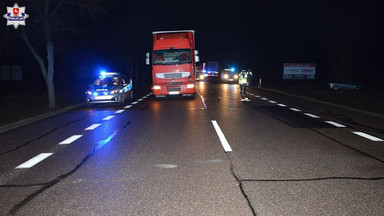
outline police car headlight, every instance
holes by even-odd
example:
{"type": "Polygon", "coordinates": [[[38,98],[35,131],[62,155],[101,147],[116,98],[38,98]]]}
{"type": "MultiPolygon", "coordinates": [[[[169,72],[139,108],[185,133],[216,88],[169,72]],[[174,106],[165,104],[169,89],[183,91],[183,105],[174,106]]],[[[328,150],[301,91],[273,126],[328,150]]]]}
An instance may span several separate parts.
{"type": "Polygon", "coordinates": [[[109,93],[112,94],[118,93],[117,92],[117,90],[113,90],[109,93]]]}
{"type": "Polygon", "coordinates": [[[91,95],[92,95],[92,91],[89,91],[89,89],[86,93],[86,94],[91,95]]]}

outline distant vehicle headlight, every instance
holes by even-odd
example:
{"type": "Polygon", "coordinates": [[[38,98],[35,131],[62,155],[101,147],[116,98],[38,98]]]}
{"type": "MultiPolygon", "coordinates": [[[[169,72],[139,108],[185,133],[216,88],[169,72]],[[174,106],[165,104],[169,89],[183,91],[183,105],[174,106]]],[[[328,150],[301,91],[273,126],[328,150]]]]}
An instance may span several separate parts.
{"type": "Polygon", "coordinates": [[[200,79],[204,79],[204,75],[200,75],[199,77],[200,79]]]}
{"type": "Polygon", "coordinates": [[[238,79],[238,75],[236,73],[234,76],[234,79],[238,79]]]}
{"type": "Polygon", "coordinates": [[[228,73],[227,75],[226,73],[223,77],[224,79],[228,79],[229,77],[228,73]]]}

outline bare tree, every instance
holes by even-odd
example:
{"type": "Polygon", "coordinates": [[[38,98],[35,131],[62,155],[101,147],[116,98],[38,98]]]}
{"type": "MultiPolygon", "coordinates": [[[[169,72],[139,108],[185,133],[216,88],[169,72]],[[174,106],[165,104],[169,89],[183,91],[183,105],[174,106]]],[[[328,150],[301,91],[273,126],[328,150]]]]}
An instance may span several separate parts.
{"type": "Polygon", "coordinates": [[[49,109],[56,109],[56,102],[54,81],[55,65],[55,51],[59,48],[71,42],[71,39],[82,36],[86,32],[84,29],[85,23],[95,17],[100,12],[104,11],[101,5],[101,0],[30,0],[25,2],[26,6],[26,11],[29,16],[30,17],[26,20],[27,24],[24,28],[19,28],[19,31],[28,48],[39,65],[46,84],[49,102],[49,109]]]}

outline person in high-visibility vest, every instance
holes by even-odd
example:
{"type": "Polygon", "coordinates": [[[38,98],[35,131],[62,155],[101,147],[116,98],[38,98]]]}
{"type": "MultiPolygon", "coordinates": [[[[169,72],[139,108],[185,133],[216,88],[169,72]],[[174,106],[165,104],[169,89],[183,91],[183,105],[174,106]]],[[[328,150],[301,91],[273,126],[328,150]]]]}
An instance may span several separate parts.
{"type": "Polygon", "coordinates": [[[239,75],[239,79],[240,91],[242,99],[242,100],[249,99],[246,96],[246,87],[248,84],[248,73],[244,70],[242,70],[239,75]]]}

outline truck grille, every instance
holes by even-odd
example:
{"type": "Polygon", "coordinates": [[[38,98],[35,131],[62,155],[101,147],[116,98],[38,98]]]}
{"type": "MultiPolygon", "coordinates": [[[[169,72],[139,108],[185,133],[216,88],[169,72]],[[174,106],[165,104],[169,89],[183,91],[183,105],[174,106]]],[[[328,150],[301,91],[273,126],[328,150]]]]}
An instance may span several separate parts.
{"type": "Polygon", "coordinates": [[[168,86],[180,86],[181,84],[181,82],[169,82],[165,84],[168,86]]]}
{"type": "Polygon", "coordinates": [[[165,73],[164,76],[164,78],[168,79],[177,78],[182,78],[182,73],[165,73]]]}
{"type": "Polygon", "coordinates": [[[179,87],[170,87],[169,86],[168,91],[179,91],[182,89],[179,87]]]}

